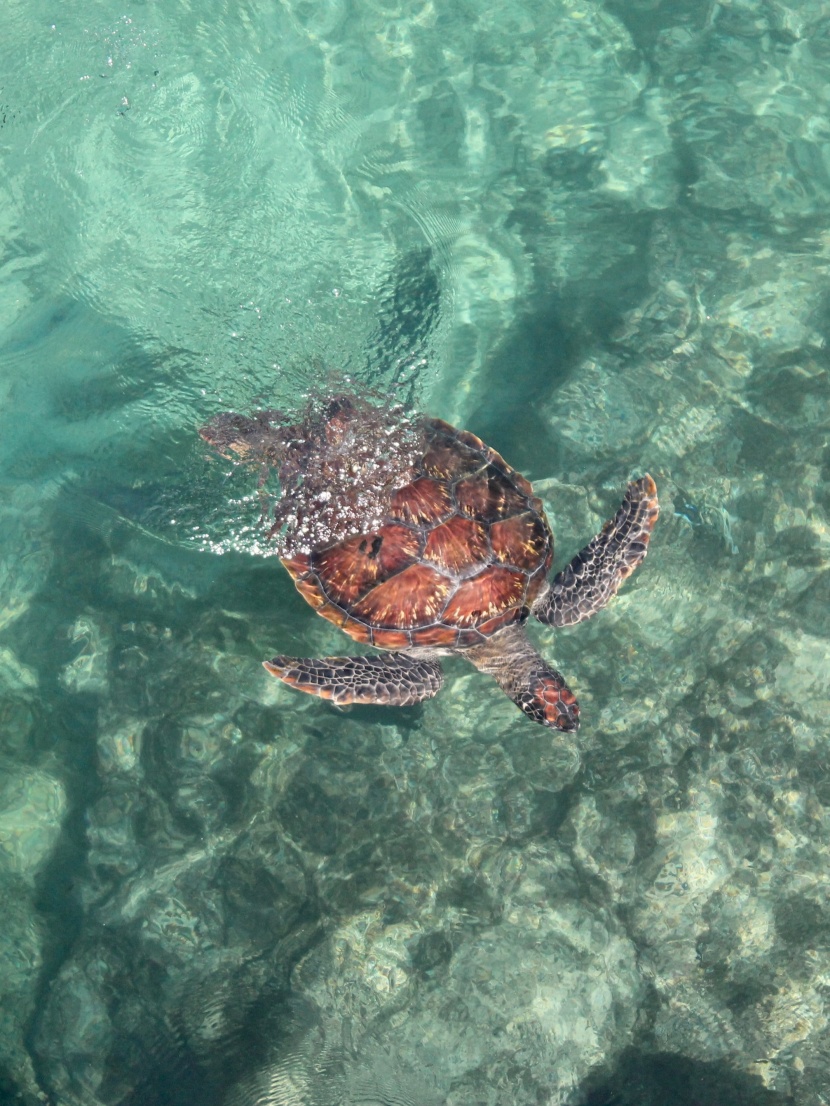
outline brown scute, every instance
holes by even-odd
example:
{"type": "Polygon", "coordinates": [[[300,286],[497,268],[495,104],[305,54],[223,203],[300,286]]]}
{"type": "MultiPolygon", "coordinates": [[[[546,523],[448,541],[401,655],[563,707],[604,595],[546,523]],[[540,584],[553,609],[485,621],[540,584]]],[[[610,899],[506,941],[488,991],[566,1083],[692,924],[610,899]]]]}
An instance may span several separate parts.
{"type": "Polygon", "coordinates": [[[481,453],[491,452],[488,447],[484,444],[482,440],[470,431],[462,430],[454,430],[455,438],[461,443],[481,453]]]}
{"type": "Polygon", "coordinates": [[[342,623],[337,623],[343,631],[356,641],[363,644],[369,645],[373,645],[373,633],[371,627],[353,618],[343,615],[346,620],[342,623]]]}
{"type": "Polygon", "coordinates": [[[485,462],[480,451],[475,451],[464,446],[448,435],[441,433],[434,436],[427,449],[422,464],[424,470],[428,475],[451,482],[461,477],[475,472],[482,467],[485,462]]]}
{"type": "Polygon", "coordinates": [[[531,493],[532,489],[528,482],[509,465],[507,463],[499,452],[481,442],[481,449],[486,461],[498,469],[520,488],[523,494],[527,495],[531,493]]]}
{"type": "Polygon", "coordinates": [[[389,576],[399,571],[419,557],[421,539],[419,534],[404,526],[389,523],[378,530],[372,542],[372,553],[379,563],[384,574],[389,576]]]}
{"type": "Polygon", "coordinates": [[[507,463],[499,452],[485,444],[480,438],[468,431],[460,430],[454,432],[459,443],[474,451],[482,461],[492,465],[517,486],[523,495],[532,495],[532,488],[528,481],[514,470],[507,463]]]}
{"type": "MultiPolygon", "coordinates": [[[[325,601],[323,604],[317,607],[317,613],[328,621],[332,623],[339,628],[347,630],[353,637],[355,636],[350,629],[346,627],[345,623],[348,618],[347,613],[338,606],[325,601]]],[[[322,596],[318,588],[316,594],[322,596]]]]}
{"type": "Polygon", "coordinates": [[[285,557],[281,558],[282,563],[291,576],[295,579],[307,573],[310,567],[310,558],[305,554],[300,554],[293,557],[285,557]]]}
{"type": "Polygon", "coordinates": [[[455,515],[446,522],[434,528],[428,535],[424,552],[424,560],[431,562],[453,574],[457,574],[467,568],[486,563],[491,559],[484,527],[474,520],[455,515]]]}
{"type": "Polygon", "coordinates": [[[409,567],[374,588],[357,603],[351,612],[355,617],[380,628],[409,629],[434,622],[439,616],[452,589],[451,581],[426,565],[417,564],[409,567]]]}
{"type": "Polygon", "coordinates": [[[450,516],[453,510],[452,502],[448,489],[443,483],[427,477],[422,477],[393,492],[390,514],[393,518],[418,525],[436,523],[450,516]]]}
{"type": "Polygon", "coordinates": [[[295,579],[295,587],[302,597],[315,609],[319,609],[326,600],[326,597],[320,588],[319,584],[316,577],[313,576],[305,579],[295,579]]]}
{"type": "Polygon", "coordinates": [[[531,572],[544,560],[549,543],[548,534],[542,521],[535,513],[528,511],[490,525],[490,539],[495,560],[504,564],[511,564],[531,572]]]}
{"type": "Polygon", "coordinates": [[[425,420],[425,424],[427,427],[428,433],[432,434],[435,432],[442,433],[454,439],[457,434],[456,428],[442,419],[436,417],[432,417],[425,420]]]}
{"type": "Polygon", "coordinates": [[[508,469],[511,478],[519,492],[528,498],[532,497],[533,491],[531,483],[522,475],[514,470],[508,469]]]}
{"type": "Polygon", "coordinates": [[[358,535],[313,555],[313,564],[326,594],[342,607],[349,608],[371,588],[381,578],[381,569],[377,559],[367,556],[367,535],[358,535]]]}
{"type": "Polygon", "coordinates": [[[412,636],[414,644],[420,647],[441,647],[450,648],[454,647],[459,643],[460,635],[457,629],[453,626],[441,624],[430,626],[414,630],[412,636]]]}
{"type": "Polygon", "coordinates": [[[548,585],[547,576],[551,566],[552,555],[550,550],[540,570],[537,570],[529,579],[525,601],[528,607],[532,607],[542,592],[548,585]]]}
{"type": "Polygon", "coordinates": [[[479,574],[464,581],[458,588],[444,611],[443,621],[462,628],[478,626],[508,609],[522,607],[527,579],[525,574],[497,566],[491,566],[479,574]]]}
{"type": "Polygon", "coordinates": [[[312,565],[327,595],[341,605],[349,609],[377,583],[381,582],[415,560],[419,553],[420,543],[417,535],[406,527],[390,524],[374,532],[354,536],[313,555],[312,565]]]}
{"type": "Polygon", "coordinates": [[[499,471],[495,466],[488,464],[485,470],[459,481],[454,490],[459,509],[470,517],[492,522],[525,511],[527,507],[527,499],[517,491],[510,479],[499,471]]]}
{"type": "Polygon", "coordinates": [[[499,630],[514,622],[523,620],[527,617],[528,607],[524,606],[514,606],[494,617],[483,622],[476,627],[478,633],[486,637],[491,636],[499,630]]]}
{"type": "Polygon", "coordinates": [[[391,649],[404,649],[409,647],[412,643],[412,635],[409,631],[403,630],[374,630],[372,636],[372,644],[378,648],[391,649]]]}

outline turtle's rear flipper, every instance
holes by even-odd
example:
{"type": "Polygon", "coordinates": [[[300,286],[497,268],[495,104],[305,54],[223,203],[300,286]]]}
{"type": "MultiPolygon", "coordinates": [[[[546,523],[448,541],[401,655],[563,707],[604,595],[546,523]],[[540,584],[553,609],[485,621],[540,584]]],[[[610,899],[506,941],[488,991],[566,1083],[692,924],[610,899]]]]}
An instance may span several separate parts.
{"type": "Polygon", "coordinates": [[[514,703],[535,722],[566,732],[575,732],[579,727],[579,706],[573,693],[567,686],[562,675],[545,661],[528,639],[523,625],[515,623],[481,643],[464,649],[463,654],[477,669],[490,675],[514,703]]]}
{"type": "Polygon", "coordinates": [[[540,621],[560,627],[575,624],[588,618],[604,607],[616,593],[622,583],[639,565],[645,557],[651,532],[659,514],[656,485],[650,475],[646,475],[629,484],[624,498],[616,514],[591,541],[553,580],[550,588],[533,612],[540,621]]]}
{"type": "Polygon", "coordinates": [[[410,705],[432,697],[440,690],[443,682],[443,673],[437,661],[413,659],[403,654],[393,652],[380,655],[367,655],[354,657],[300,658],[277,656],[263,663],[269,673],[298,690],[327,699],[338,705],[358,704],[375,704],[401,706],[410,705]]]}

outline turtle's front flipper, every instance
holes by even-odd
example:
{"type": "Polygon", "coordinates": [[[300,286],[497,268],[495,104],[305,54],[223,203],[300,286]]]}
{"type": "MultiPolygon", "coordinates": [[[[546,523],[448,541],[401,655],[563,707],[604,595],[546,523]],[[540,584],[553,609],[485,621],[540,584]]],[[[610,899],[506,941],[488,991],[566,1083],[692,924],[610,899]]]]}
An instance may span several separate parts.
{"type": "Polygon", "coordinates": [[[401,706],[410,705],[432,697],[440,690],[443,682],[443,673],[437,661],[411,658],[403,654],[393,652],[385,654],[350,657],[310,658],[296,658],[277,656],[263,663],[269,673],[294,688],[329,700],[339,705],[359,703],[401,706]]]}
{"type": "Polygon", "coordinates": [[[651,532],[659,514],[656,485],[649,474],[629,484],[624,498],[616,514],[591,541],[554,579],[549,590],[532,610],[539,621],[561,627],[575,624],[590,617],[605,606],[616,593],[622,583],[639,565],[645,557],[651,532]]]}

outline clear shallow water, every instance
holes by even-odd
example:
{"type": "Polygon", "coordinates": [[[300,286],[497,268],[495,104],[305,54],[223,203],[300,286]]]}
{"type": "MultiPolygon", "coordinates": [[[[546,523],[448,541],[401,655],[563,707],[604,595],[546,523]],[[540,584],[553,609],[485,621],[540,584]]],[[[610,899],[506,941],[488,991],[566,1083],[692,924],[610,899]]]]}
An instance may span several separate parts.
{"type": "Polygon", "coordinates": [[[0,885],[0,1096],[29,1103],[488,1103],[821,1103],[827,1096],[828,626],[827,123],[830,12],[825,5],[512,5],[493,12],[444,3],[401,7],[353,4],[142,6],[13,4],[5,16],[1,59],[0,341],[0,885]],[[626,478],[648,467],[659,483],[663,512],[647,563],[610,609],[574,631],[534,636],[580,694],[584,723],[576,741],[550,738],[459,661],[440,697],[414,710],[334,710],[274,686],[258,663],[274,652],[337,652],[345,640],[310,612],[262,546],[251,475],[208,457],[194,430],[216,410],[296,403],[331,370],[472,428],[533,479],[550,508],[562,564],[613,509],[626,478]]]}

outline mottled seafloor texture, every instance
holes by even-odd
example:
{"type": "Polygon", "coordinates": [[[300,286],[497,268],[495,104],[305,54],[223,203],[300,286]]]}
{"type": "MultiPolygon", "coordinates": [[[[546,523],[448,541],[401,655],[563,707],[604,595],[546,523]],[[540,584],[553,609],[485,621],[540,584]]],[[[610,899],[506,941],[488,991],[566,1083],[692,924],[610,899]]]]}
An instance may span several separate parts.
{"type": "Polygon", "coordinates": [[[456,0],[182,4],[15,0],[4,6],[0,84],[0,1102],[37,1106],[823,1106],[830,1101],[830,645],[828,332],[830,328],[830,2],[534,1],[470,5],[456,0]],[[478,673],[452,662],[442,694],[419,708],[337,710],[279,686],[259,666],[272,653],[336,653],[346,641],[305,606],[256,528],[261,506],[251,473],[209,456],[195,429],[216,411],[297,404],[331,372],[473,429],[534,481],[553,519],[560,567],[614,509],[627,479],[648,468],[659,484],[663,511],[646,563],[610,608],[582,627],[533,636],[580,696],[583,729],[567,741],[531,724],[478,673]]]}

